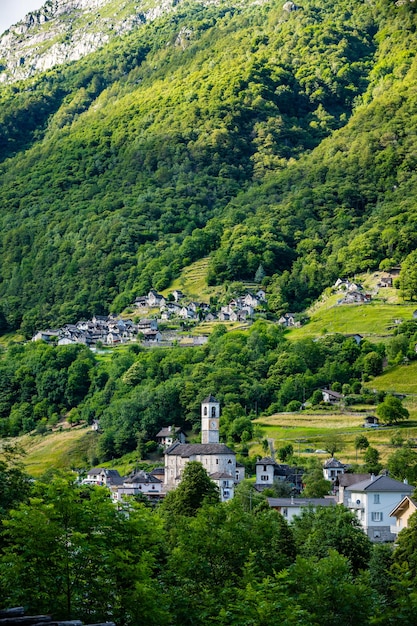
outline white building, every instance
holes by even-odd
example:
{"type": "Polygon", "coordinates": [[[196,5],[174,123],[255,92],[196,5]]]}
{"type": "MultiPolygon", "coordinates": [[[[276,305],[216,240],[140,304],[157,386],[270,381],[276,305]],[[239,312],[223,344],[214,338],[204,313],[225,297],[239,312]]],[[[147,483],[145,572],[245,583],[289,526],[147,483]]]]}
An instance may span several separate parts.
{"type": "Polygon", "coordinates": [[[186,439],[185,434],[180,427],[176,427],[170,425],[170,426],[163,428],[157,433],[156,438],[157,443],[165,448],[169,447],[176,441],[181,443],[185,443],[186,439]]]}
{"type": "Polygon", "coordinates": [[[345,465],[336,459],[332,457],[332,458],[326,461],[323,467],[323,474],[325,479],[333,483],[337,481],[339,477],[343,475],[346,469],[346,465],[345,465]]]}
{"type": "Polygon", "coordinates": [[[395,537],[390,527],[396,525],[396,518],[391,515],[393,510],[405,496],[409,496],[414,492],[414,487],[405,483],[395,480],[386,475],[375,476],[371,475],[370,479],[346,487],[345,491],[348,495],[347,507],[356,514],[364,531],[373,542],[393,541],[395,537]]]}
{"type": "Polygon", "coordinates": [[[282,514],[289,524],[294,518],[296,516],[300,516],[304,507],[316,509],[314,508],[325,506],[336,506],[336,499],[332,497],[322,498],[296,498],[292,497],[290,498],[268,498],[268,502],[271,508],[273,508],[282,514]]]}
{"type": "Polygon", "coordinates": [[[197,461],[201,463],[209,476],[219,486],[221,502],[234,498],[234,485],[245,477],[240,467],[236,468],[236,456],[234,451],[224,444],[219,443],[220,404],[211,394],[201,404],[201,444],[188,444],[177,442],[167,449],[165,453],[165,463],[164,490],[168,491],[174,489],[180,484],[183,471],[187,463],[191,461],[197,461]]]}
{"type": "Polygon", "coordinates": [[[202,444],[213,443],[219,443],[219,431],[220,409],[220,404],[211,394],[201,403],[201,440],[202,444]]]}
{"type": "Polygon", "coordinates": [[[127,496],[135,496],[142,494],[151,500],[153,499],[158,500],[162,491],[162,481],[153,475],[142,470],[139,470],[123,480],[123,484],[112,488],[112,499],[116,502],[120,502],[127,496]]]}
{"type": "Polygon", "coordinates": [[[94,468],[88,471],[87,476],[82,482],[84,484],[88,484],[104,486],[111,487],[121,485],[123,484],[123,479],[117,470],[104,468],[94,468]]]}

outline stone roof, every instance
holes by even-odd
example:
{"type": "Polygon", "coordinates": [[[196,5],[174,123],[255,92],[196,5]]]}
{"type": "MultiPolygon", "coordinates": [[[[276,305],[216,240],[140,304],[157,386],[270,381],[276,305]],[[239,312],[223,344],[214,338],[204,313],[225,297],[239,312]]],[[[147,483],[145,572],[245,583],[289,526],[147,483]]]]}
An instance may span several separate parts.
{"type": "Polygon", "coordinates": [[[140,470],[125,480],[124,482],[129,484],[144,483],[161,483],[161,481],[153,475],[146,472],[142,470],[140,470]]]}
{"type": "Polygon", "coordinates": [[[165,451],[165,455],[174,455],[186,458],[196,455],[231,455],[235,456],[235,452],[224,444],[217,443],[205,444],[187,444],[175,443],[165,451]]]}
{"type": "Polygon", "coordinates": [[[332,397],[336,399],[341,399],[344,397],[343,394],[337,392],[329,389],[321,389],[321,392],[329,395],[329,397],[332,397]]]}
{"type": "Polygon", "coordinates": [[[156,476],[164,476],[165,472],[165,468],[163,467],[158,467],[151,470],[150,474],[156,476]]]}
{"type": "Polygon", "coordinates": [[[395,480],[386,475],[381,475],[376,477],[372,477],[369,479],[350,485],[346,490],[357,492],[387,492],[410,493],[414,492],[414,487],[406,483],[395,480]]]}
{"type": "Polygon", "coordinates": [[[257,461],[256,465],[277,465],[276,461],[271,457],[263,457],[263,458],[258,461],[257,461]]]}
{"type": "Polygon", "coordinates": [[[333,457],[332,457],[324,463],[324,469],[336,468],[340,469],[344,469],[346,466],[338,460],[333,457]]]}
{"type": "Polygon", "coordinates": [[[370,473],[357,474],[351,473],[353,474],[345,473],[338,477],[339,486],[347,488],[351,485],[359,483],[364,481],[368,481],[371,477],[370,473]]]}
{"type": "Polygon", "coordinates": [[[267,498],[269,505],[274,508],[279,507],[294,507],[311,506],[315,507],[320,506],[332,506],[336,505],[336,499],[331,497],[327,498],[267,498]]]}
{"type": "Polygon", "coordinates": [[[156,437],[167,437],[171,435],[175,435],[177,433],[181,432],[182,430],[180,427],[170,426],[163,428],[157,433],[156,437]]]}
{"type": "Polygon", "coordinates": [[[113,484],[122,484],[123,480],[118,471],[113,469],[103,468],[94,468],[88,471],[87,476],[98,475],[104,473],[105,477],[113,484]]]}
{"type": "Polygon", "coordinates": [[[209,396],[202,401],[202,403],[218,403],[218,401],[214,396],[210,394],[209,396]]]}
{"type": "Polygon", "coordinates": [[[209,475],[212,480],[222,480],[220,479],[234,480],[234,477],[228,473],[224,472],[216,472],[209,475]]]}

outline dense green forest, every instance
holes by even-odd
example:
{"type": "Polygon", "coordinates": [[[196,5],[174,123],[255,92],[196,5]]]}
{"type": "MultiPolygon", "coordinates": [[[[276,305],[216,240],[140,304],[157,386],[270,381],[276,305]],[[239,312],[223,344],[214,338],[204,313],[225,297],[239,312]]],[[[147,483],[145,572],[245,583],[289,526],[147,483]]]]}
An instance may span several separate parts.
{"type": "Polygon", "coordinates": [[[189,263],[209,254],[208,283],[252,278],[261,263],[266,273],[265,281],[272,308],[300,310],[338,275],[400,262],[415,249],[415,152],[416,19],[414,3],[340,1],[335,3],[307,0],[290,11],[277,2],[238,5],[179,3],[173,12],[144,25],[80,61],[41,74],[31,80],[0,86],[0,314],[1,330],[21,328],[29,337],[36,328],[73,321],[80,316],[121,310],[136,297],[153,286],[161,290],[189,263]]]}
{"type": "MultiPolygon", "coordinates": [[[[120,311],[152,287],[162,290],[190,263],[208,256],[208,285],[252,280],[261,265],[271,311],[301,311],[338,277],[403,263],[403,295],[412,300],[417,294],[416,128],[417,124],[417,9],[411,1],[303,0],[298,5],[278,3],[199,3],[185,0],[173,10],[111,42],[92,55],[21,82],[0,85],[0,334],[18,328],[29,338],[36,329],[73,322],[81,316],[120,311]]],[[[244,482],[231,503],[219,503],[212,482],[195,493],[197,466],[189,463],[180,487],[154,510],[139,502],[129,502],[129,511],[116,509],[105,489],[78,484],[73,477],[52,471],[35,481],[23,471],[14,450],[4,447],[0,464],[0,597],[2,606],[23,605],[30,611],[89,622],[115,620],[118,626],[223,624],[241,626],[291,625],[314,626],[414,624],[416,607],[416,521],[400,534],[397,547],[371,545],[352,515],[341,506],[306,513],[291,526],[244,482]]],[[[323,386],[344,393],[346,404],[374,404],[385,421],[408,418],[398,399],[365,390],[364,382],[381,373],[386,359],[393,364],[416,358],[417,320],[404,323],[388,345],[337,335],[290,341],[278,325],[260,318],[245,331],[228,332],[219,324],[202,347],[146,350],[136,343],[101,355],[79,345],[57,347],[40,342],[12,343],[0,351],[0,438],[57,428],[64,418],[71,423],[100,421],[101,435],[92,435],[84,460],[86,468],[130,453],[143,460],[154,448],[158,429],[175,423],[198,440],[201,399],[214,392],[222,406],[221,437],[251,470],[248,441],[260,439],[253,418],[320,403],[323,386]]],[[[416,481],[416,452],[400,443],[388,462],[392,475],[416,481]]],[[[369,446],[364,456],[367,471],[380,471],[378,451],[369,446]]],[[[316,468],[312,468],[305,487],[313,490],[316,468]]]]}
{"type": "Polygon", "coordinates": [[[59,619],[78,618],[88,623],[113,620],[120,626],[154,626],[215,624],[229,626],[264,626],[277,623],[306,626],[414,624],[416,605],[416,575],[415,514],[410,528],[400,532],[397,546],[371,544],[355,516],[341,505],[306,511],[289,526],[279,513],[269,508],[265,496],[251,494],[249,485],[240,485],[233,501],[225,503],[216,502],[216,488],[198,462],[187,464],[181,485],[155,510],[133,501],[120,510],[114,506],[106,488],[77,485],[72,476],[53,473],[34,484],[27,478],[10,450],[0,465],[0,482],[2,498],[0,538],[0,597],[7,606],[23,605],[33,614],[48,613],[59,619]]]}
{"type": "Polygon", "coordinates": [[[318,339],[288,340],[281,328],[272,322],[258,320],[246,331],[226,332],[224,325],[219,325],[204,346],[188,348],[176,347],[145,350],[138,343],[108,353],[105,357],[93,354],[86,346],[75,345],[54,347],[43,342],[11,345],[0,357],[0,433],[3,437],[20,435],[37,429],[41,433],[56,426],[64,417],[73,423],[99,420],[102,431],[97,444],[91,447],[85,460],[86,466],[113,459],[135,450],[142,459],[155,442],[155,436],[161,427],[176,424],[198,437],[200,422],[200,402],[214,390],[222,407],[221,438],[243,455],[247,454],[247,442],[254,437],[253,419],[259,415],[269,415],[281,411],[297,411],[306,399],[314,405],[322,401],[320,389],[327,387],[344,393],[346,406],[358,403],[377,404],[383,400],[384,392],[374,393],[363,389],[363,383],[382,372],[384,357],[392,363],[416,359],[417,321],[409,321],[400,326],[399,331],[388,346],[364,340],[358,345],[353,338],[335,334],[318,339]]]}

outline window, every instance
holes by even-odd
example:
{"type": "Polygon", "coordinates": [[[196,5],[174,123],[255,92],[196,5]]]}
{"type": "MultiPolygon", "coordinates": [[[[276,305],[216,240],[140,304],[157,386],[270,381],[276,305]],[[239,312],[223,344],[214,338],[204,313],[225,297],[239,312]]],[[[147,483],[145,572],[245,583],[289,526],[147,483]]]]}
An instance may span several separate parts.
{"type": "Polygon", "coordinates": [[[383,516],[382,512],[373,512],[372,511],[371,516],[372,521],[376,522],[380,522],[383,520],[383,516]]]}
{"type": "Polygon", "coordinates": [[[287,508],[283,508],[282,510],[282,514],[284,517],[288,517],[288,510],[287,508]]]}
{"type": "Polygon", "coordinates": [[[261,481],[268,481],[268,477],[269,479],[268,475],[261,475],[261,481]]]}
{"type": "Polygon", "coordinates": [[[219,462],[219,459],[216,459],[216,464],[220,463],[219,462]]]}
{"type": "Polygon", "coordinates": [[[212,417],[216,417],[216,411],[215,407],[212,407],[211,414],[212,417]]]}
{"type": "Polygon", "coordinates": [[[208,415],[207,414],[207,408],[205,405],[204,410],[204,416],[208,415]]]}
{"type": "Polygon", "coordinates": [[[267,472],[265,471],[267,471],[267,467],[265,464],[263,467],[263,471],[267,472]]]}
{"type": "Polygon", "coordinates": [[[374,504],[379,504],[380,502],[380,494],[374,494],[374,501],[373,499],[374,504]]]}
{"type": "Polygon", "coordinates": [[[230,458],[228,461],[228,464],[231,464],[232,462],[232,461],[230,458]]]}

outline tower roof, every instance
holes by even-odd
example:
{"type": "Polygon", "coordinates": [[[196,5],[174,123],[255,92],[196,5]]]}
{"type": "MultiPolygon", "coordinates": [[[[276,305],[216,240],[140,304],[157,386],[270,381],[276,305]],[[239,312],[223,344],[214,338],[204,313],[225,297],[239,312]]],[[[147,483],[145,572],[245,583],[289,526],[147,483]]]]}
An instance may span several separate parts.
{"type": "Polygon", "coordinates": [[[209,396],[202,401],[202,403],[206,404],[207,403],[219,403],[217,399],[212,395],[210,394],[209,396]]]}

